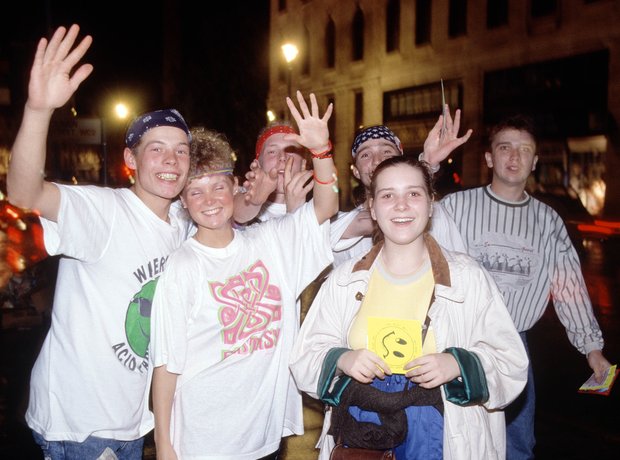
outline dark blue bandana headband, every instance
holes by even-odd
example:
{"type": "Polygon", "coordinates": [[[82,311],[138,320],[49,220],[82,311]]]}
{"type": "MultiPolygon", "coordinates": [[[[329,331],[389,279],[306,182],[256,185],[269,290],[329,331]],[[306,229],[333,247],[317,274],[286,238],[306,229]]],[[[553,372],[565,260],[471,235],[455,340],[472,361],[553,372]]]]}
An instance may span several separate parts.
{"type": "Polygon", "coordinates": [[[372,139],[384,139],[394,144],[401,153],[402,155],[403,150],[399,139],[390,129],[383,125],[378,125],[366,128],[363,130],[356,136],[352,145],[352,155],[355,160],[359,148],[365,141],[372,139]]]}
{"type": "Polygon", "coordinates": [[[146,113],[139,116],[133,120],[126,133],[125,140],[127,147],[134,148],[139,142],[142,136],[149,130],[156,127],[167,126],[175,127],[184,131],[187,135],[191,143],[191,134],[188,126],[179,112],[175,109],[164,109],[146,113]]]}

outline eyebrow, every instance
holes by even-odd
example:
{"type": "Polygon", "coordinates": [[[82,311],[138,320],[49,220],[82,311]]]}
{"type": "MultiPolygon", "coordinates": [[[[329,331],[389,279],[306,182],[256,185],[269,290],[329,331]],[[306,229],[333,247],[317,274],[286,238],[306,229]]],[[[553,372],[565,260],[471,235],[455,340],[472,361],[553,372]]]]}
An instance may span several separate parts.
{"type": "Polygon", "coordinates": [[[396,152],[398,150],[397,149],[395,145],[389,141],[386,140],[378,144],[368,145],[358,150],[357,155],[358,155],[362,152],[373,147],[377,147],[386,146],[392,147],[396,152]]]}
{"type": "MultiPolygon", "coordinates": [[[[511,145],[515,143],[511,141],[502,141],[500,142],[495,143],[496,146],[503,145],[511,145]]],[[[520,142],[517,144],[521,145],[534,146],[535,144],[536,143],[526,142],[520,142]]]]}
{"type": "MultiPolygon", "coordinates": [[[[421,185],[411,185],[407,186],[405,190],[409,191],[413,189],[418,190],[425,190],[425,187],[421,185]]],[[[396,187],[391,186],[387,186],[376,190],[376,193],[386,191],[392,191],[396,190],[396,187]]]]}
{"type": "Polygon", "coordinates": [[[181,145],[189,147],[190,146],[189,142],[185,141],[173,142],[171,143],[164,140],[158,139],[152,139],[143,144],[145,147],[150,145],[153,144],[157,144],[172,145],[177,146],[181,145]]]}

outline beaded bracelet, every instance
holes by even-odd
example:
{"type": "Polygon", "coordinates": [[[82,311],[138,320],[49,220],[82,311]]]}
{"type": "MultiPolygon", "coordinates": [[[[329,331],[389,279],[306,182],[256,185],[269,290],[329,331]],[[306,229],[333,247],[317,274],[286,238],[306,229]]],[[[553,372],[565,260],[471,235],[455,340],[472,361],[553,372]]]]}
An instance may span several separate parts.
{"type": "Polygon", "coordinates": [[[333,156],[332,150],[333,146],[330,140],[328,140],[328,145],[326,149],[322,152],[317,153],[311,150],[310,151],[311,154],[313,158],[317,159],[321,159],[330,158],[333,156]]]}

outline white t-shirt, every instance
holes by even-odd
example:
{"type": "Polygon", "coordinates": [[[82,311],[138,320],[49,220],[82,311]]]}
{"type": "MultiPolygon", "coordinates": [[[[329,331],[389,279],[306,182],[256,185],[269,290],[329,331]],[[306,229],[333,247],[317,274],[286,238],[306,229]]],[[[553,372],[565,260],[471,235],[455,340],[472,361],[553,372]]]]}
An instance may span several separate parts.
{"type": "Polygon", "coordinates": [[[258,221],[263,222],[267,221],[273,218],[277,218],[282,217],[287,214],[286,204],[282,203],[266,202],[261,209],[260,213],[256,218],[258,221]]]}
{"type": "Polygon", "coordinates": [[[190,223],[179,206],[171,206],[170,224],[160,220],[130,189],[114,189],[91,186],[60,186],[61,200],[57,223],[42,219],[46,249],[50,255],[64,254],[60,261],[50,328],[31,374],[30,397],[26,418],[28,425],[48,440],[69,440],[81,442],[90,435],[121,440],[135,440],[153,429],[153,418],[148,408],[148,384],[149,372],[148,349],[150,322],[150,308],[155,281],[165,267],[168,255],[187,238],[190,223]]]}
{"type": "Polygon", "coordinates": [[[306,203],[297,212],[234,232],[234,240],[226,248],[212,248],[202,245],[192,238],[170,257],[166,272],[159,280],[153,305],[152,358],[155,366],[166,365],[168,371],[179,374],[171,419],[171,437],[179,459],[241,459],[254,460],[277,450],[282,436],[303,431],[301,397],[296,389],[288,368],[289,356],[299,327],[296,300],[302,291],[332,260],[329,244],[329,222],[319,227],[312,203],[306,203]],[[298,414],[297,421],[290,418],[292,413],[298,414]]]}
{"type": "Polygon", "coordinates": [[[332,218],[331,225],[331,244],[334,255],[334,268],[346,261],[355,257],[361,256],[367,253],[372,247],[372,238],[369,236],[361,236],[345,239],[341,238],[346,230],[364,208],[363,204],[349,211],[342,211],[332,218]]]}

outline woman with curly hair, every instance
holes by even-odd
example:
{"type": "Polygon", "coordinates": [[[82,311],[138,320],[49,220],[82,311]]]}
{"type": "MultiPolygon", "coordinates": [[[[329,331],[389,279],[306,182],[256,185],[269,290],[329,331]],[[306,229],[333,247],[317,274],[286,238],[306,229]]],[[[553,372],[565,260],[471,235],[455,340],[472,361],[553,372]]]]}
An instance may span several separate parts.
{"type": "MultiPolygon", "coordinates": [[[[281,438],[304,429],[296,423],[302,410],[301,396],[296,390],[288,368],[290,353],[299,326],[295,304],[302,290],[333,260],[329,244],[329,219],[338,209],[335,169],[329,148],[328,120],[333,106],[320,118],[316,97],[310,94],[311,108],[298,91],[299,112],[291,100],[286,100],[300,130],[299,134],[289,133],[290,139],[308,148],[313,155],[314,181],[314,198],[294,213],[240,231],[233,226],[234,197],[238,190],[237,180],[233,175],[232,149],[223,136],[208,130],[192,130],[190,177],[181,198],[197,227],[196,234],[166,261],[166,270],[159,279],[153,302],[151,356],[154,364],[153,399],[155,418],[155,437],[158,459],[276,459],[281,438]]],[[[283,172],[287,180],[293,172],[290,159],[283,172]]]]}

